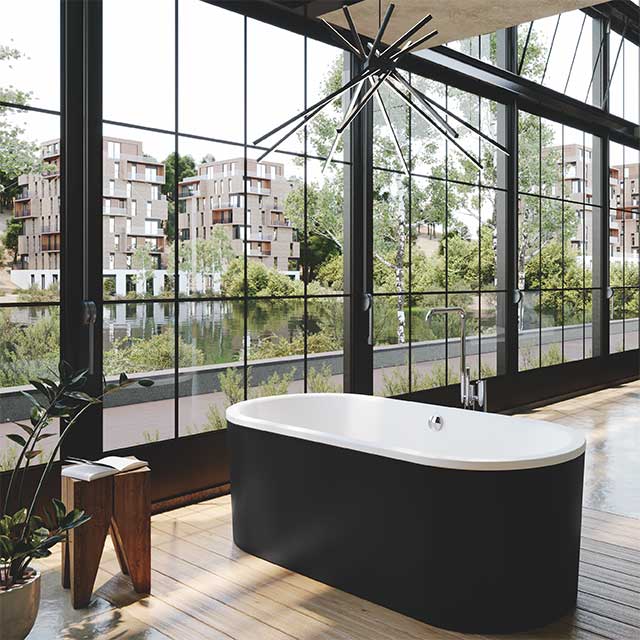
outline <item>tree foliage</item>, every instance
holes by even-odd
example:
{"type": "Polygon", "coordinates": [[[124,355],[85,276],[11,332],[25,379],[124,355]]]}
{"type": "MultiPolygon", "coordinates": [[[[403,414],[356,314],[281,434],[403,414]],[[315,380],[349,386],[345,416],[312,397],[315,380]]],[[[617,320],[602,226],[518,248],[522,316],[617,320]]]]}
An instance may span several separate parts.
{"type": "MultiPolygon", "coordinates": [[[[165,229],[168,240],[173,241],[176,229],[176,200],[174,191],[176,182],[176,154],[172,151],[164,161],[165,169],[165,182],[161,187],[161,192],[167,196],[168,206],[168,216],[165,229]]],[[[188,177],[197,175],[196,164],[194,158],[190,155],[178,155],[177,166],[177,181],[179,182],[188,177]]]]}
{"type": "Polygon", "coordinates": [[[4,235],[3,234],[2,241],[6,250],[12,252],[12,260],[14,264],[17,261],[18,251],[18,237],[22,234],[23,222],[15,218],[11,218],[7,223],[4,235]]]}
{"type": "MultiPolygon", "coordinates": [[[[5,86],[0,86],[0,102],[10,103],[17,106],[11,108],[0,104],[0,208],[7,208],[11,206],[12,200],[18,193],[17,179],[19,175],[34,171],[41,166],[38,156],[38,145],[26,139],[26,129],[24,123],[18,123],[15,116],[19,113],[17,107],[27,104],[32,95],[30,92],[21,90],[11,85],[5,86]]],[[[12,47],[0,45],[0,70],[4,64],[10,67],[12,63],[24,57],[23,53],[12,47]]]]}

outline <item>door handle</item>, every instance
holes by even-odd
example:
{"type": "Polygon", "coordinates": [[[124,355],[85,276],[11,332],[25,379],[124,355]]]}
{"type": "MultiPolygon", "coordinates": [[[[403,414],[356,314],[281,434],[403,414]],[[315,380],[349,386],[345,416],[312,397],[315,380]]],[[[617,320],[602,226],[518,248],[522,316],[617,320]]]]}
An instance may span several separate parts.
{"type": "Polygon", "coordinates": [[[367,344],[372,347],[374,343],[374,339],[373,310],[373,295],[370,293],[365,293],[363,297],[363,311],[368,314],[368,331],[367,344]]]}
{"type": "Polygon", "coordinates": [[[82,300],[81,310],[82,316],[81,321],[83,325],[88,326],[89,340],[87,369],[92,376],[95,373],[94,368],[95,361],[94,346],[94,330],[97,319],[97,307],[95,302],[91,300],[82,300]]]}

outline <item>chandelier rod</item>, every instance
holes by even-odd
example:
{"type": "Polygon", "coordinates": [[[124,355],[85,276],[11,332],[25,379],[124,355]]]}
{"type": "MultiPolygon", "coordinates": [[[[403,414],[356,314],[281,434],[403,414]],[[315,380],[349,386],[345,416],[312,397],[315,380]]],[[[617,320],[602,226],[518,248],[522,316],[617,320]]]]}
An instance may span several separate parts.
{"type": "Polygon", "coordinates": [[[394,72],[392,75],[393,79],[397,82],[399,81],[420,103],[444,128],[448,130],[451,136],[457,139],[459,135],[457,131],[427,102],[422,97],[415,89],[400,73],[394,72]]]}
{"type": "Polygon", "coordinates": [[[405,173],[409,178],[410,172],[406,160],[402,152],[400,144],[386,107],[380,92],[376,92],[376,97],[381,111],[388,127],[391,132],[397,154],[401,161],[405,173]]]}
{"type": "Polygon", "coordinates": [[[409,99],[392,81],[386,82],[405,103],[415,110],[426,120],[459,149],[477,168],[481,170],[483,169],[482,164],[465,149],[453,138],[449,136],[448,132],[444,129],[423,110],[415,103],[410,101],[409,99]]]}
{"type": "Polygon", "coordinates": [[[325,106],[329,103],[343,94],[352,87],[359,83],[373,74],[376,69],[367,69],[363,73],[349,81],[342,87],[338,89],[308,108],[292,117],[288,120],[254,141],[254,145],[257,145],[275,133],[310,113],[320,106],[325,106]]]}

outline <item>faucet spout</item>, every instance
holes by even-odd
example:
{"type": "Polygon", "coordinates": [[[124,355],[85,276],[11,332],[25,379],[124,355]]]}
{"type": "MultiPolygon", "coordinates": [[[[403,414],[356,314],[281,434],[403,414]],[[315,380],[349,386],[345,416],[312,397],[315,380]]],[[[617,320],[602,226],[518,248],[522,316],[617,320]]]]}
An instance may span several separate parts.
{"type": "Polygon", "coordinates": [[[476,383],[471,383],[471,378],[470,371],[466,364],[466,321],[467,315],[464,309],[458,306],[450,307],[437,307],[429,309],[425,317],[425,322],[430,323],[434,315],[449,315],[451,314],[460,316],[461,327],[460,368],[460,395],[463,408],[474,408],[477,400],[486,412],[486,392],[485,387],[486,383],[483,380],[476,383]]]}

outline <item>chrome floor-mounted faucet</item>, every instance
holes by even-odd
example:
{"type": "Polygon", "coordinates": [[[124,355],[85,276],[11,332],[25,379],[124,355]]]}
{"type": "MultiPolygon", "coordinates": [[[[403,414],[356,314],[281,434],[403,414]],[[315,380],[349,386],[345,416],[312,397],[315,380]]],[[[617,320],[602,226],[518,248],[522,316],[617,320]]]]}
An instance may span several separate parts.
{"type": "Polygon", "coordinates": [[[471,381],[470,369],[466,365],[466,312],[460,307],[437,307],[429,310],[426,315],[425,320],[428,324],[434,315],[441,314],[458,314],[460,318],[461,322],[460,378],[461,394],[461,401],[463,408],[475,410],[478,407],[485,411],[487,410],[487,402],[486,381],[480,379],[475,382],[471,381]]]}

